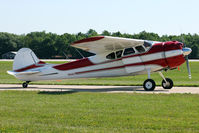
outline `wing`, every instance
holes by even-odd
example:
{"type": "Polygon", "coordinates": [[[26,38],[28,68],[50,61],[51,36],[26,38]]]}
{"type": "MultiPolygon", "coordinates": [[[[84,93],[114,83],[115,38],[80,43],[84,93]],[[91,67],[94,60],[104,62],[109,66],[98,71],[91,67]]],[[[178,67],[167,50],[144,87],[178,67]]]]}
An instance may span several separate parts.
{"type": "Polygon", "coordinates": [[[98,37],[93,37],[81,40],[74,42],[71,46],[75,47],[88,51],[92,53],[99,54],[112,51],[118,50],[126,48],[135,46],[144,44],[144,40],[133,39],[125,38],[116,37],[104,36],[96,36],[98,37]]]}

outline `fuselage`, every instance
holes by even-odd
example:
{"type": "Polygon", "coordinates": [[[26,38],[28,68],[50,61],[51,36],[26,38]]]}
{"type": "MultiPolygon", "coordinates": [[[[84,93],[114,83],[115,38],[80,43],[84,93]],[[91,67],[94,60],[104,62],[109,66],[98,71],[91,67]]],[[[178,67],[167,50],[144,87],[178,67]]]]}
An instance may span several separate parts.
{"type": "Polygon", "coordinates": [[[52,64],[47,64],[43,62],[26,67],[15,71],[21,73],[19,72],[24,72],[32,70],[33,71],[41,71],[38,73],[32,74],[28,75],[28,74],[24,75],[22,74],[16,75],[17,78],[24,81],[48,80],[61,79],[82,78],[105,77],[123,76],[130,75],[146,74],[148,71],[153,72],[162,70],[173,69],[179,66],[185,62],[182,49],[182,43],[175,41],[170,42],[158,43],[153,44],[147,51],[139,53],[139,52],[125,56],[123,55],[119,58],[111,59],[107,59],[103,58],[103,55],[96,55],[92,57],[81,59],[73,62],[56,65],[52,64]]]}
{"type": "MultiPolygon", "coordinates": [[[[113,59],[106,59],[108,52],[101,55],[97,55],[87,58],[85,58],[71,62],[57,65],[51,64],[47,64],[42,62],[14,71],[19,73],[28,71],[32,70],[33,71],[39,71],[39,73],[31,74],[30,75],[26,74],[25,75],[21,74],[14,75],[19,79],[25,81],[48,80],[60,79],[83,78],[106,77],[122,76],[131,75],[145,74],[150,71],[151,72],[161,71],[162,70],[173,69],[179,66],[185,62],[184,56],[182,51],[183,45],[182,43],[175,41],[168,41],[170,42],[165,42],[153,43],[150,48],[144,50],[146,51],[140,52],[134,48],[135,53],[124,55],[126,49],[120,50],[121,54],[118,58],[116,57],[113,59]]],[[[114,52],[117,53],[117,51],[114,52]]]]}

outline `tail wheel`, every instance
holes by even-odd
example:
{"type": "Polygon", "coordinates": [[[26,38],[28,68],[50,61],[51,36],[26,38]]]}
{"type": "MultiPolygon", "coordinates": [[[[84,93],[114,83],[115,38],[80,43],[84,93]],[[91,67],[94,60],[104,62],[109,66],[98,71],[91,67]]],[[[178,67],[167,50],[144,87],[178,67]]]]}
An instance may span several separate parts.
{"type": "Polygon", "coordinates": [[[25,81],[22,85],[23,88],[27,88],[28,86],[28,85],[25,81]]]}
{"type": "Polygon", "coordinates": [[[27,88],[29,83],[31,82],[29,81],[27,81],[23,83],[22,86],[23,88],[27,88]]]}
{"type": "Polygon", "coordinates": [[[151,79],[148,79],[144,81],[143,86],[146,91],[153,91],[154,90],[156,86],[155,81],[151,79]]]}
{"type": "Polygon", "coordinates": [[[167,82],[167,84],[163,79],[162,82],[162,87],[165,89],[171,89],[173,86],[173,81],[169,78],[165,78],[167,82]]]}

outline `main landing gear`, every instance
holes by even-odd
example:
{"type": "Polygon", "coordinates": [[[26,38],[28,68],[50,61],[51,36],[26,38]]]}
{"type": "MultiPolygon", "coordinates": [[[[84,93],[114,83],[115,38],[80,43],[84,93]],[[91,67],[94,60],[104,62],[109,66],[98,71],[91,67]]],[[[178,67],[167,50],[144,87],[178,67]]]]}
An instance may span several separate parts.
{"type": "MultiPolygon", "coordinates": [[[[147,91],[153,91],[155,89],[156,85],[156,84],[154,80],[150,79],[150,71],[148,71],[148,79],[144,81],[143,86],[143,88],[147,91]]],[[[160,72],[159,73],[163,80],[162,81],[162,87],[165,89],[171,89],[173,86],[173,81],[169,78],[165,78],[163,74],[160,72]]]]}
{"type": "Polygon", "coordinates": [[[23,88],[27,88],[29,83],[31,82],[29,81],[27,81],[23,83],[22,86],[23,88]]]}

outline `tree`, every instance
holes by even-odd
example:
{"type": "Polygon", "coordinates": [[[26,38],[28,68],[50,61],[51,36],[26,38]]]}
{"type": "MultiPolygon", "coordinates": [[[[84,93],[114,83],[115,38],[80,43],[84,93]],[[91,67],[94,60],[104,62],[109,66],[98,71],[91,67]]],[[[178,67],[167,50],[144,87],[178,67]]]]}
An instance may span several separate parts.
{"type": "Polygon", "coordinates": [[[91,37],[99,35],[98,34],[95,30],[91,29],[90,28],[86,34],[87,37],[91,37]]]}
{"type": "MultiPolygon", "coordinates": [[[[69,45],[78,40],[84,39],[90,37],[99,35],[95,30],[91,29],[89,29],[87,33],[82,33],[80,32],[76,34],[71,34],[67,33],[60,35],[55,34],[51,33],[46,33],[45,31],[39,32],[33,32],[29,33],[26,35],[17,35],[9,33],[4,32],[0,32],[0,56],[5,53],[11,51],[17,51],[21,48],[24,47],[31,48],[39,58],[54,58],[56,54],[57,55],[64,57],[64,53],[69,55],[73,55],[73,58],[82,58],[75,48],[74,48],[69,45]]],[[[184,41],[185,42],[182,42],[186,44],[186,46],[192,48],[192,52],[189,57],[192,58],[199,58],[199,35],[197,34],[183,34],[178,36],[176,35],[164,35],[160,37],[158,34],[149,32],[143,31],[137,34],[120,33],[119,31],[117,32],[112,33],[106,30],[104,30],[101,35],[108,36],[122,37],[147,40],[158,41],[164,42],[165,41],[171,41],[176,40],[181,42],[183,41],[182,37],[183,35],[184,41]]],[[[85,57],[94,55],[90,53],[79,49],[79,50],[85,57]]]]}
{"type": "Polygon", "coordinates": [[[0,34],[0,55],[1,55],[10,51],[15,51],[21,43],[20,41],[21,41],[18,37],[18,36],[13,34],[2,32],[0,34]]]}
{"type": "Polygon", "coordinates": [[[112,34],[106,30],[105,29],[102,33],[103,36],[110,36],[112,34]]]}
{"type": "Polygon", "coordinates": [[[194,59],[198,57],[198,51],[199,53],[197,45],[196,46],[195,44],[191,46],[192,51],[189,57],[190,58],[194,59]]]}

